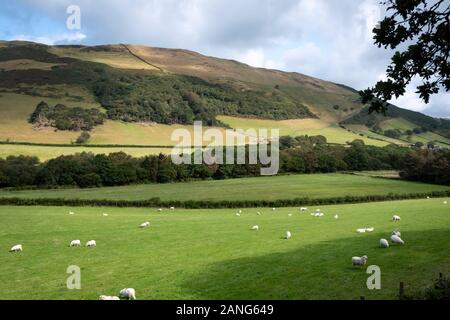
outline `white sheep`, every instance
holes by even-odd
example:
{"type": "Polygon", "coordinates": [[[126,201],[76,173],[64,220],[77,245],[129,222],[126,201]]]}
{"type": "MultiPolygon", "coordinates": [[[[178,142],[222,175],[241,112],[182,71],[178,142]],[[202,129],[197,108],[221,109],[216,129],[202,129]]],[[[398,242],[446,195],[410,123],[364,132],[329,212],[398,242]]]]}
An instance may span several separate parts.
{"type": "Polygon", "coordinates": [[[380,247],[383,248],[388,248],[390,247],[389,242],[385,239],[381,239],[380,242],[380,247]]]}
{"type": "Polygon", "coordinates": [[[396,235],[392,235],[391,238],[391,242],[394,244],[405,245],[405,243],[400,237],[396,235]]]}
{"type": "Polygon", "coordinates": [[[401,237],[402,235],[400,231],[393,231],[392,234],[394,236],[401,237]]]}
{"type": "Polygon", "coordinates": [[[366,228],[366,231],[370,233],[374,232],[375,228],[371,227],[372,228],[366,228]]]}
{"type": "Polygon", "coordinates": [[[261,212],[257,212],[257,215],[260,216],[261,216],[261,212]]]}
{"type": "Polygon", "coordinates": [[[236,213],[236,217],[241,217],[241,214],[240,213],[236,213]]]}
{"type": "Polygon", "coordinates": [[[150,222],[144,222],[146,223],[142,223],[140,226],[140,228],[146,228],[150,227],[151,223],[150,225],[150,222]]]}
{"type": "Polygon", "coordinates": [[[70,243],[70,247],[81,247],[81,241],[79,240],[74,240],[70,243]]]}
{"type": "Polygon", "coordinates": [[[75,213],[73,212],[69,212],[69,215],[75,215],[75,213]]]}
{"type": "Polygon", "coordinates": [[[318,209],[317,208],[316,213],[321,213],[321,211],[322,210],[318,209]]]}
{"type": "Polygon", "coordinates": [[[397,215],[394,215],[393,217],[393,221],[396,222],[401,221],[401,217],[397,215]]]}
{"type": "Polygon", "coordinates": [[[357,233],[366,233],[367,231],[367,229],[365,228],[361,228],[363,229],[357,229],[357,233]]]}
{"type": "Polygon", "coordinates": [[[259,227],[260,226],[256,225],[252,227],[251,230],[254,231],[259,231],[259,227]]]}
{"type": "Polygon", "coordinates": [[[275,212],[276,210],[276,208],[274,208],[271,210],[275,212]]]}
{"type": "Polygon", "coordinates": [[[286,234],[286,240],[288,240],[292,238],[292,233],[289,231],[287,231],[286,234]]]}
{"type": "Polygon", "coordinates": [[[238,213],[241,214],[243,213],[242,210],[239,210],[238,213]]]}
{"type": "Polygon", "coordinates": [[[23,246],[21,245],[16,245],[12,247],[10,251],[11,252],[16,252],[14,253],[21,252],[23,251],[23,246]]]}
{"type": "Polygon", "coordinates": [[[121,290],[119,294],[120,298],[126,299],[129,300],[136,300],[136,294],[135,289],[131,288],[126,288],[122,290],[121,290]]]}
{"type": "Polygon", "coordinates": [[[334,218],[334,219],[338,220],[339,219],[339,215],[335,215],[334,218]]]}
{"type": "Polygon", "coordinates": [[[170,207],[170,210],[173,210],[171,211],[175,210],[175,207],[170,207]]]}
{"type": "Polygon", "coordinates": [[[449,203],[446,201],[443,202],[445,206],[446,205],[449,203]]]}
{"type": "Polygon", "coordinates": [[[95,240],[91,240],[86,243],[86,247],[91,248],[93,248],[97,246],[97,244],[95,240]]]}
{"type": "Polygon", "coordinates": [[[110,296],[102,295],[97,299],[100,301],[120,301],[120,298],[116,296],[110,296]]]}
{"type": "Polygon", "coordinates": [[[353,267],[359,266],[363,266],[367,264],[368,258],[367,256],[362,256],[364,257],[353,257],[352,259],[352,263],[353,267]]]}
{"type": "Polygon", "coordinates": [[[103,213],[104,218],[105,217],[108,217],[110,215],[106,213],[103,213]]]}
{"type": "Polygon", "coordinates": [[[294,214],[290,213],[289,212],[288,217],[292,217],[293,215],[294,214]]]}
{"type": "Polygon", "coordinates": [[[305,207],[301,207],[303,208],[300,208],[300,209],[301,212],[305,212],[309,209],[305,207]]]}
{"type": "Polygon", "coordinates": [[[161,207],[159,210],[158,208],[158,212],[163,212],[163,209],[161,207]]]}

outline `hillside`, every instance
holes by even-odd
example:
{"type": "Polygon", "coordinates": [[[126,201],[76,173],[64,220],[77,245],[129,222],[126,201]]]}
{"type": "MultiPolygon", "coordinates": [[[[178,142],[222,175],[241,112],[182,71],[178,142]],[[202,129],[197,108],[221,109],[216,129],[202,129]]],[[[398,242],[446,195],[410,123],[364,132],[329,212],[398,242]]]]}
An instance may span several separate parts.
{"type": "MultiPolygon", "coordinates": [[[[367,121],[366,110],[359,102],[357,91],[347,87],[300,74],[256,68],[234,61],[205,56],[186,50],[155,48],[122,44],[91,47],[83,46],[47,46],[34,43],[16,41],[0,43],[0,141],[58,144],[72,144],[80,134],[78,128],[89,128],[91,137],[86,143],[96,145],[129,145],[130,148],[121,147],[117,149],[134,154],[133,146],[170,146],[176,144],[169,138],[174,129],[186,128],[192,131],[192,123],[197,120],[219,128],[279,128],[282,135],[325,135],[330,143],[345,144],[356,139],[362,139],[368,144],[382,146],[390,143],[403,144],[419,141],[433,141],[444,146],[450,143],[446,121],[425,117],[411,117],[402,109],[394,115],[383,118],[376,116],[377,121],[367,121]],[[431,124],[426,132],[414,133],[406,138],[403,134],[405,125],[413,130],[424,118],[431,124]],[[385,131],[395,129],[403,131],[399,136],[386,136],[385,131]],[[36,113],[36,107],[42,100],[49,106],[36,113]],[[66,120],[68,114],[73,116],[66,120]]],[[[44,153],[49,157],[57,153],[35,146],[26,153],[39,156],[44,153]]],[[[0,146],[1,157],[15,150],[13,146],[0,146]]],[[[17,147],[16,152],[22,154],[24,148],[17,147]]],[[[253,143],[252,138],[248,137],[247,143],[253,143]]]]}

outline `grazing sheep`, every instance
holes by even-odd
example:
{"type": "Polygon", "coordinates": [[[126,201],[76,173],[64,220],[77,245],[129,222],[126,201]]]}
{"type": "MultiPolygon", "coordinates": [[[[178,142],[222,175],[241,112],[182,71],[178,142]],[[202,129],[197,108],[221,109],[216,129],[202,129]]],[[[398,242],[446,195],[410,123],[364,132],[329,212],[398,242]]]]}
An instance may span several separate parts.
{"type": "Polygon", "coordinates": [[[274,208],[271,210],[275,212],[276,210],[276,208],[274,208]]]}
{"type": "Polygon", "coordinates": [[[136,300],[136,294],[135,289],[131,288],[126,288],[122,290],[121,290],[119,294],[120,298],[126,299],[129,300],[136,300]]]}
{"type": "Polygon", "coordinates": [[[380,242],[380,247],[383,248],[389,248],[390,246],[388,240],[384,239],[381,239],[380,242]]]}
{"type": "Polygon", "coordinates": [[[334,218],[334,219],[338,220],[336,219],[339,219],[339,215],[335,215],[334,218]]]}
{"type": "Polygon", "coordinates": [[[393,236],[401,237],[402,236],[400,231],[393,231],[392,233],[392,237],[393,236]]]}
{"type": "Polygon", "coordinates": [[[120,301],[120,298],[115,296],[107,296],[103,295],[98,298],[99,301],[120,301]]]}
{"type": "Polygon", "coordinates": [[[400,237],[396,235],[392,235],[391,238],[391,242],[394,244],[405,245],[405,243],[400,237]]]}
{"type": "Polygon", "coordinates": [[[106,213],[103,213],[104,218],[105,217],[108,217],[110,215],[106,213]]]}
{"type": "Polygon", "coordinates": [[[171,211],[175,210],[175,207],[170,207],[170,210],[173,210],[171,211]]]}
{"type": "Polygon", "coordinates": [[[242,210],[238,210],[240,211],[237,213],[242,214],[242,210]]]}
{"type": "Polygon", "coordinates": [[[443,202],[445,206],[446,205],[449,203],[446,201],[443,202]]]}
{"type": "Polygon", "coordinates": [[[321,213],[321,211],[322,210],[318,209],[317,208],[316,213],[321,213]]]}
{"type": "Polygon", "coordinates": [[[393,221],[396,222],[401,221],[401,217],[397,215],[394,215],[393,217],[393,221]]]}
{"type": "Polygon", "coordinates": [[[241,214],[240,213],[236,213],[236,217],[241,217],[241,214]]]}
{"type": "Polygon", "coordinates": [[[367,228],[366,231],[370,233],[374,232],[375,229],[372,227],[371,228],[367,228]]]}
{"type": "Polygon", "coordinates": [[[322,213],[317,213],[316,212],[315,217],[322,217],[325,215],[322,213]]]}
{"type": "Polygon", "coordinates": [[[69,212],[69,215],[75,215],[75,213],[73,212],[69,212]]]}
{"type": "Polygon", "coordinates": [[[12,247],[10,251],[11,252],[17,253],[18,252],[22,252],[23,250],[23,246],[21,245],[16,245],[12,247]]]}
{"type": "Polygon", "coordinates": [[[74,240],[70,243],[70,247],[81,247],[81,241],[79,240],[74,240]]]}
{"type": "Polygon", "coordinates": [[[146,228],[150,227],[150,222],[144,222],[146,223],[142,223],[140,226],[140,228],[146,228]]]}
{"type": "Polygon", "coordinates": [[[89,241],[87,242],[86,247],[91,248],[93,248],[97,246],[96,241],[94,240],[89,241]]]}
{"type": "Polygon", "coordinates": [[[288,216],[291,217],[294,215],[291,213],[289,213],[288,216]]]}
{"type": "Polygon", "coordinates": [[[304,207],[303,207],[301,208],[300,209],[301,212],[305,212],[309,209],[304,207]]]}
{"type": "Polygon", "coordinates": [[[362,267],[363,266],[367,264],[368,258],[367,256],[362,256],[364,257],[353,257],[352,259],[352,263],[353,267],[360,266],[362,267]]]}
{"type": "Polygon", "coordinates": [[[292,238],[292,233],[289,231],[287,231],[286,234],[286,240],[288,240],[292,238]]]}
{"type": "Polygon", "coordinates": [[[260,226],[256,225],[252,227],[251,230],[254,231],[259,231],[259,227],[260,226]]]}
{"type": "Polygon", "coordinates": [[[261,216],[261,212],[257,212],[257,215],[260,216],[261,216]]]}
{"type": "Polygon", "coordinates": [[[365,228],[361,229],[357,229],[357,233],[366,233],[367,231],[367,229],[365,228]]]}
{"type": "Polygon", "coordinates": [[[163,212],[163,209],[161,207],[159,210],[158,208],[158,212],[163,212]]]}

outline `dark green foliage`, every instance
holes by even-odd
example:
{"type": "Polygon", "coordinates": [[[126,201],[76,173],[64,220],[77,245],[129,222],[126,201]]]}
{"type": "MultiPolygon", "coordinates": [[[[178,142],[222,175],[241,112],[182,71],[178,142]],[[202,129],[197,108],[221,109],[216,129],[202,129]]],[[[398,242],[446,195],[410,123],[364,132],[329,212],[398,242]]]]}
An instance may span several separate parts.
{"type": "Polygon", "coordinates": [[[450,150],[441,150],[437,151],[433,150],[417,150],[419,151],[407,155],[401,175],[404,179],[447,185],[450,185],[450,150]]]}
{"type": "MultiPolygon", "coordinates": [[[[134,158],[121,152],[108,155],[94,155],[90,153],[84,153],[68,156],[64,156],[39,164],[37,159],[24,161],[30,158],[25,158],[18,163],[17,158],[9,158],[0,162],[0,179],[2,187],[19,187],[35,185],[42,187],[67,186],[91,187],[100,186],[117,186],[141,183],[167,183],[193,180],[224,179],[260,176],[261,164],[249,164],[249,149],[247,145],[246,156],[246,163],[239,165],[173,165],[171,157],[163,155],[140,158],[134,158]],[[23,179],[17,181],[19,175],[23,179]],[[20,172],[30,172],[27,175],[20,172]]],[[[411,150],[392,145],[383,148],[364,145],[363,140],[355,140],[349,147],[327,145],[324,136],[310,137],[305,136],[294,138],[282,138],[285,144],[280,153],[280,174],[297,173],[329,173],[348,170],[399,170],[405,168],[405,162],[411,150]]],[[[428,182],[442,182],[442,180],[428,180],[428,182]]]]}
{"type": "MultiPolygon", "coordinates": [[[[103,124],[106,116],[97,109],[85,109],[77,107],[73,108],[66,107],[65,105],[59,104],[53,107],[44,102],[38,104],[35,110],[31,115],[29,121],[33,124],[40,126],[57,128],[59,130],[78,131],[82,130],[86,131],[90,131],[96,126],[103,124]]],[[[87,139],[78,143],[83,143],[87,141],[87,139]]],[[[83,138],[87,138],[85,134],[83,138]]]]}
{"type": "Polygon", "coordinates": [[[91,137],[89,133],[85,131],[83,131],[77,139],[76,142],[76,144],[83,144],[87,142],[91,137]]]}
{"type": "Polygon", "coordinates": [[[387,7],[387,11],[392,14],[386,17],[377,28],[373,29],[375,42],[380,47],[395,49],[407,43],[407,48],[402,52],[398,51],[393,55],[391,64],[387,69],[387,80],[378,82],[375,87],[364,90],[361,94],[363,103],[371,102],[371,111],[385,111],[388,107],[386,101],[390,101],[394,97],[399,97],[405,93],[407,85],[416,77],[423,79],[422,84],[417,87],[418,92],[423,100],[428,103],[431,95],[436,94],[441,90],[450,91],[450,67],[449,63],[450,41],[450,7],[447,0],[437,0],[433,1],[423,0],[387,0],[383,2],[387,7]]]}
{"type": "Polygon", "coordinates": [[[384,131],[383,135],[384,134],[386,137],[395,138],[393,139],[398,139],[402,136],[402,132],[400,130],[396,129],[391,129],[384,131]]]}
{"type": "Polygon", "coordinates": [[[412,131],[416,134],[419,134],[423,132],[431,131],[450,139],[450,120],[444,119],[438,119],[421,114],[421,113],[399,108],[391,104],[385,114],[369,113],[369,107],[364,108],[357,114],[341,123],[343,125],[350,124],[365,125],[376,132],[380,132],[381,130],[379,124],[383,121],[395,118],[402,118],[418,126],[412,131]]]}

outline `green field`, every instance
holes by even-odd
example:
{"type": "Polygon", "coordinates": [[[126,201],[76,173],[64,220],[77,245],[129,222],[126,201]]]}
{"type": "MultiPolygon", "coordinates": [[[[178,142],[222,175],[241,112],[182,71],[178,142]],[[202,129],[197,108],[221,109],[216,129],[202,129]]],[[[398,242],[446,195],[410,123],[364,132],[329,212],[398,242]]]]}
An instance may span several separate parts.
{"type": "Polygon", "coordinates": [[[397,299],[399,281],[405,282],[407,293],[412,293],[430,285],[440,272],[450,275],[450,258],[448,254],[450,225],[449,208],[443,204],[443,199],[422,200],[322,207],[325,217],[315,218],[296,209],[280,209],[275,212],[266,209],[247,209],[239,219],[233,210],[178,210],[159,213],[154,210],[106,208],[0,207],[0,299],[95,299],[101,294],[116,295],[124,287],[136,288],[138,299],[359,299],[361,295],[369,299],[397,299]],[[366,288],[367,270],[351,267],[351,257],[369,255],[369,265],[380,266],[382,274],[382,290],[370,291],[366,288]],[[385,249],[378,248],[379,238],[389,238],[393,229],[399,229],[407,245],[385,249]],[[81,290],[68,290],[66,268],[74,264],[81,268],[81,290]],[[69,248],[69,242],[75,239],[97,241],[97,249],[69,248]],[[376,232],[369,234],[357,234],[355,229],[374,226],[376,232]],[[25,252],[17,254],[7,252],[12,246],[21,243],[25,252]],[[153,225],[145,231],[137,227],[146,220],[153,225]],[[399,214],[403,220],[398,223],[391,222],[392,214],[399,214]],[[290,241],[282,239],[288,229],[294,235],[290,241]],[[260,232],[249,231],[253,225],[260,225],[260,232]],[[339,221],[332,217],[339,213],[339,221]],[[68,215],[70,209],[77,214],[68,215]],[[110,217],[102,216],[105,211],[110,217]]]}
{"type": "Polygon", "coordinates": [[[348,196],[384,195],[390,193],[398,194],[417,193],[429,193],[435,191],[450,190],[450,186],[443,186],[395,180],[375,178],[368,176],[359,176],[348,174],[317,174],[313,175],[301,175],[249,178],[218,181],[205,181],[169,184],[155,184],[105,188],[89,189],[34,190],[26,191],[10,191],[0,190],[0,197],[39,198],[96,199],[127,200],[146,200],[157,197],[164,201],[174,201],[203,200],[213,201],[230,200],[281,200],[308,197],[313,199],[348,196]]]}

